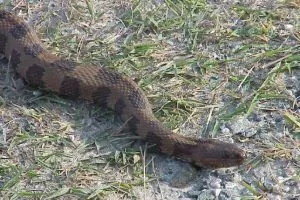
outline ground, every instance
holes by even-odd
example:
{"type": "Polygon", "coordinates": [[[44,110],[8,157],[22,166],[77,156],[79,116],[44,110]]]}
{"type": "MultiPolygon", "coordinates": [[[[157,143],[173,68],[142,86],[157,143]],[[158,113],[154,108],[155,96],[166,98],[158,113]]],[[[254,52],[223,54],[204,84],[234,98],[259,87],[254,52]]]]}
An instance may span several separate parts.
{"type": "Polygon", "coordinates": [[[19,77],[9,70],[8,64],[2,60],[0,80],[1,91],[0,102],[0,197],[6,199],[195,199],[300,199],[300,127],[298,101],[300,93],[300,4],[299,0],[281,1],[255,1],[145,0],[85,1],[64,0],[60,1],[32,1],[0,1],[1,8],[8,10],[23,18],[32,26],[47,49],[60,56],[83,64],[88,63],[110,68],[132,78],[145,92],[157,117],[175,133],[193,137],[214,138],[234,143],[246,151],[247,158],[244,164],[234,168],[213,170],[196,168],[190,164],[158,153],[149,152],[147,144],[139,141],[137,137],[129,133],[118,134],[123,124],[112,112],[83,101],[66,99],[23,84],[19,77]]]}

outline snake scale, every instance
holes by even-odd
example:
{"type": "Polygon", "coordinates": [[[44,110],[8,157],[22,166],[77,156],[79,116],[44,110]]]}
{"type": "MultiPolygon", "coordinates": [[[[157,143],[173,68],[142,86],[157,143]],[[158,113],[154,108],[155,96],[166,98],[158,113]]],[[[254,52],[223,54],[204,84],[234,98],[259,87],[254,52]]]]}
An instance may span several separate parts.
{"type": "Polygon", "coordinates": [[[32,28],[27,25],[24,20],[5,10],[0,10],[0,53],[4,55],[9,61],[11,67],[30,85],[65,96],[72,98],[78,98],[94,102],[100,106],[112,109],[127,123],[131,131],[139,136],[144,140],[154,145],[162,152],[166,154],[171,155],[200,167],[211,168],[218,168],[236,166],[242,164],[245,158],[245,152],[233,144],[223,142],[215,139],[196,139],[176,134],[164,127],[162,123],[157,120],[145,95],[135,82],[128,78],[114,71],[102,67],[77,63],[60,58],[46,50],[36,35],[32,28]]]}

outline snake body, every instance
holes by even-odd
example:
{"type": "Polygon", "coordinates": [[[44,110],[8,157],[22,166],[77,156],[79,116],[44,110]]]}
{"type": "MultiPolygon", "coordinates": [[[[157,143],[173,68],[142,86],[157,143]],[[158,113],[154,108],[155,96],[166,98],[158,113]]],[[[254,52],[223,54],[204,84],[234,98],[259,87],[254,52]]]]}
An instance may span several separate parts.
{"type": "Polygon", "coordinates": [[[213,139],[196,139],[175,134],[166,128],[157,120],[145,95],[135,82],[128,78],[114,71],[102,67],[91,65],[80,65],[74,62],[62,59],[46,50],[31,27],[22,19],[5,10],[0,10],[0,53],[9,59],[11,67],[27,82],[31,85],[36,86],[44,90],[54,92],[60,95],[72,98],[78,98],[94,102],[100,106],[112,109],[127,123],[131,131],[136,134],[149,143],[155,144],[160,151],[164,153],[192,163],[197,166],[208,168],[216,168],[236,166],[242,164],[245,156],[244,151],[232,144],[213,139]]]}

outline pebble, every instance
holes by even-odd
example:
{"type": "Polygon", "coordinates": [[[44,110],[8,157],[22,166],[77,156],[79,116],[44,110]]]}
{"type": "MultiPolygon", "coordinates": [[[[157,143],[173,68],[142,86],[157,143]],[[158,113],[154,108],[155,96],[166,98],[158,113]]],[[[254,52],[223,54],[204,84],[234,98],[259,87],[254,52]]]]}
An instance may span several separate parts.
{"type": "Polygon", "coordinates": [[[265,188],[267,191],[268,192],[272,192],[273,190],[273,186],[276,184],[268,177],[266,177],[263,184],[265,188]]]}
{"type": "Polygon", "coordinates": [[[221,127],[221,134],[222,132],[225,136],[226,135],[230,134],[230,129],[226,127],[221,127]]]}
{"type": "Polygon", "coordinates": [[[197,199],[198,200],[208,200],[215,199],[215,195],[214,195],[212,190],[204,189],[206,190],[202,190],[199,195],[197,199]]]}
{"type": "Polygon", "coordinates": [[[220,200],[224,200],[231,199],[230,196],[231,196],[227,191],[223,191],[218,195],[218,199],[220,200]]]}
{"type": "Polygon", "coordinates": [[[218,189],[221,188],[221,184],[222,180],[218,178],[212,178],[211,182],[209,184],[210,187],[214,189],[218,189]]]}
{"type": "Polygon", "coordinates": [[[292,150],[292,155],[293,159],[297,161],[298,160],[299,162],[300,158],[300,153],[299,149],[295,148],[292,150]]]}
{"type": "Polygon", "coordinates": [[[217,198],[222,190],[221,189],[218,189],[214,190],[214,194],[217,198]]]}
{"type": "Polygon", "coordinates": [[[282,187],[282,191],[286,193],[289,193],[290,189],[290,187],[286,185],[283,185],[282,187]]]}
{"type": "Polygon", "coordinates": [[[287,25],[284,25],[286,30],[293,31],[294,27],[294,26],[290,24],[285,24],[287,25]]]}
{"type": "Polygon", "coordinates": [[[257,124],[251,122],[245,117],[239,117],[239,118],[232,122],[232,124],[230,126],[233,133],[234,134],[241,134],[245,137],[251,137],[256,134],[259,127],[257,127],[257,124]]]}

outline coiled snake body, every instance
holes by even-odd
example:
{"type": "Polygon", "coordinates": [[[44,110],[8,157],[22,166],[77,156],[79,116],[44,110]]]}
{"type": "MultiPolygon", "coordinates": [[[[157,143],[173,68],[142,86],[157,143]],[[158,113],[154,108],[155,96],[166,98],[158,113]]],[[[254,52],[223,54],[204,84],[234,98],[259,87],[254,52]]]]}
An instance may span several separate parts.
{"type": "Polygon", "coordinates": [[[68,96],[72,98],[79,98],[94,102],[98,105],[112,109],[126,122],[131,130],[145,140],[156,145],[161,152],[168,154],[187,161],[201,167],[212,168],[228,167],[239,165],[244,161],[244,151],[232,144],[213,139],[195,139],[175,134],[163,126],[155,117],[152,112],[151,107],[145,95],[133,81],[111,70],[91,65],[81,65],[68,61],[62,59],[51,53],[45,49],[32,29],[20,18],[7,11],[0,10],[0,53],[4,54],[10,61],[10,64],[15,71],[31,85],[37,86],[41,89],[54,92],[64,96],[68,96]]]}

